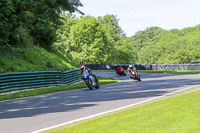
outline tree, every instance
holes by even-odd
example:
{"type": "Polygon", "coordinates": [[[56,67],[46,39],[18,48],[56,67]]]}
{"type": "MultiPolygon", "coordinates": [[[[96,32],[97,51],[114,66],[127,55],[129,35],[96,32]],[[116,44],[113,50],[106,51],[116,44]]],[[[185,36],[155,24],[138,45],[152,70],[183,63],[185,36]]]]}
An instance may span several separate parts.
{"type": "Polygon", "coordinates": [[[41,1],[35,0],[2,0],[0,4],[0,5],[4,7],[1,8],[2,12],[0,13],[4,15],[0,15],[4,21],[0,24],[1,27],[6,27],[1,32],[2,35],[3,33],[4,38],[2,42],[5,42],[2,44],[20,45],[24,45],[33,44],[41,46],[41,47],[50,48],[52,44],[56,41],[56,31],[61,23],[62,25],[60,18],[60,13],[66,11],[73,12],[78,11],[76,12],[83,13],[77,8],[81,6],[83,6],[82,5],[79,0],[39,0],[41,1]],[[9,31],[5,33],[5,29],[9,31]]]}
{"type": "Polygon", "coordinates": [[[118,17],[117,16],[108,14],[108,15],[102,17],[98,17],[98,19],[97,19],[102,25],[108,39],[109,45],[112,49],[109,51],[111,52],[109,57],[109,61],[112,63],[128,63],[133,60],[133,55],[129,53],[131,53],[132,49],[129,44],[129,42],[128,42],[125,34],[119,25],[118,21],[120,20],[116,18],[118,17]]]}
{"type": "Polygon", "coordinates": [[[74,12],[76,11],[83,14],[79,9],[78,11],[78,7],[82,5],[79,0],[45,0],[38,2],[34,5],[36,6],[30,11],[34,13],[34,18],[32,24],[35,27],[31,27],[31,35],[33,35],[35,39],[35,44],[38,44],[43,47],[50,47],[56,40],[56,32],[58,28],[58,26],[62,24],[60,17],[60,13],[64,12],[65,11],[74,12]]]}
{"type": "Polygon", "coordinates": [[[14,13],[15,11],[13,2],[10,0],[1,0],[0,3],[0,29],[1,27],[0,32],[0,45],[4,45],[8,43],[9,41],[9,37],[11,36],[11,32],[13,28],[14,28],[17,22],[16,17],[17,17],[14,13]]]}
{"type": "Polygon", "coordinates": [[[138,57],[136,63],[141,64],[176,64],[189,63],[189,61],[194,60],[200,60],[200,57],[198,53],[200,52],[200,38],[199,40],[200,32],[200,27],[198,24],[198,26],[186,28],[182,30],[173,29],[168,31],[163,30],[159,28],[148,28],[144,31],[139,31],[141,32],[136,33],[136,35],[130,38],[130,42],[134,49],[137,49],[136,53],[138,57]]]}
{"type": "Polygon", "coordinates": [[[61,18],[62,26],[61,24],[57,31],[57,40],[54,44],[54,48],[55,48],[59,51],[65,55],[70,56],[69,52],[67,52],[68,46],[69,44],[70,46],[70,35],[71,27],[78,21],[75,15],[71,14],[72,13],[69,13],[65,14],[61,14],[61,18]]]}
{"type": "Polygon", "coordinates": [[[100,63],[106,62],[110,54],[110,49],[111,49],[107,40],[107,38],[103,29],[101,25],[94,17],[87,16],[85,17],[81,17],[81,19],[74,24],[71,28],[70,37],[70,42],[68,46],[67,50],[72,56],[75,61],[79,64],[83,64],[100,63]]]}

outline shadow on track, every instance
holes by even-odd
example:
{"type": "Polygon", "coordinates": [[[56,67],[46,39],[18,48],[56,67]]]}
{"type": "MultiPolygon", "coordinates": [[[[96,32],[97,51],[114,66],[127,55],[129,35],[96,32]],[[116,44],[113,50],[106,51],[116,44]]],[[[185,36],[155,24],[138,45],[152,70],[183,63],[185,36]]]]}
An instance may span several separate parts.
{"type": "MultiPolygon", "coordinates": [[[[197,78],[190,79],[184,78],[181,76],[171,75],[162,75],[158,74],[157,77],[153,78],[156,74],[142,74],[142,82],[136,82],[130,79],[129,80],[129,76],[123,77],[117,77],[117,78],[122,80],[120,82],[113,84],[101,86],[101,88],[97,90],[92,90],[92,91],[87,88],[77,90],[61,92],[27,98],[12,100],[0,102],[0,119],[27,117],[31,117],[47,113],[51,113],[66,112],[68,111],[97,106],[101,102],[114,101],[119,100],[134,99],[149,98],[157,96],[161,96],[165,94],[169,93],[175,90],[174,88],[185,88],[189,85],[198,85],[200,82],[200,78],[196,79],[197,78]]],[[[116,78],[116,76],[117,75],[112,76],[116,78]]]]}

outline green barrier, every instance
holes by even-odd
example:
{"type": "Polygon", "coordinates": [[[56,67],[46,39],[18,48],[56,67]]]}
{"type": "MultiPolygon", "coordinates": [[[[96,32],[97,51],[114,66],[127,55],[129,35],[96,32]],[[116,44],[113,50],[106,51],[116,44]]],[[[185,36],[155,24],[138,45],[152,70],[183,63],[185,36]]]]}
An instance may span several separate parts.
{"type": "Polygon", "coordinates": [[[52,86],[63,85],[67,85],[78,82],[81,80],[81,70],[79,69],[73,69],[75,70],[65,71],[66,72],[58,71],[47,71],[29,72],[24,72],[12,73],[0,74],[0,94],[1,92],[12,91],[22,89],[26,89],[35,88],[52,86]]]}

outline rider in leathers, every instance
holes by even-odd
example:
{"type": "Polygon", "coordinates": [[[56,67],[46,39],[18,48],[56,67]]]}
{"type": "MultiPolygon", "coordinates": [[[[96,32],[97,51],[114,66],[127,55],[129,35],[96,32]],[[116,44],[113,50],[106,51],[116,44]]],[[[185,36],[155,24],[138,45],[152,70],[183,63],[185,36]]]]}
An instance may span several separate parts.
{"type": "Polygon", "coordinates": [[[80,66],[80,67],[82,71],[81,73],[82,75],[82,79],[85,80],[83,76],[84,72],[87,71],[92,75],[95,79],[96,84],[98,84],[98,79],[97,79],[95,74],[93,74],[91,69],[86,67],[83,65],[80,66]]]}
{"type": "Polygon", "coordinates": [[[137,72],[136,68],[133,68],[133,65],[129,65],[128,69],[126,70],[128,70],[128,74],[130,74],[130,78],[134,79],[133,78],[131,75],[132,71],[134,71],[134,73],[138,73],[137,72]]]}

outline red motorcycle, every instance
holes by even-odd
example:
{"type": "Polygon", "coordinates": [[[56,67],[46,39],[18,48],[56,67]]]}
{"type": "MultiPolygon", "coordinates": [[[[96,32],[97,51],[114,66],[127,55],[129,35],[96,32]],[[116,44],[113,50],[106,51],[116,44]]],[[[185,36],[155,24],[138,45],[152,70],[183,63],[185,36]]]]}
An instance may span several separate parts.
{"type": "Polygon", "coordinates": [[[115,70],[117,75],[118,74],[121,76],[126,76],[126,73],[124,72],[124,68],[120,67],[117,67],[115,70]]]}
{"type": "Polygon", "coordinates": [[[133,70],[134,71],[131,71],[130,75],[133,80],[136,80],[141,81],[140,74],[138,72],[133,70]]]}

